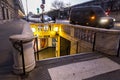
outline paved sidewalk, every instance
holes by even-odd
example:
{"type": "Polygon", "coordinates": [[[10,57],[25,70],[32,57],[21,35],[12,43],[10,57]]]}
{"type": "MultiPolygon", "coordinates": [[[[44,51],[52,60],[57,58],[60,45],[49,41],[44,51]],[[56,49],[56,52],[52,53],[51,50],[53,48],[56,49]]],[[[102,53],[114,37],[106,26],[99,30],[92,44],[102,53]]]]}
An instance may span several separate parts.
{"type": "Polygon", "coordinates": [[[0,79],[3,80],[120,80],[119,73],[120,75],[120,58],[119,58],[115,56],[111,56],[98,53],[87,53],[83,54],[78,54],[74,55],[66,56],[59,58],[54,58],[38,61],[37,62],[35,69],[28,73],[27,74],[26,76],[22,76],[13,74],[12,72],[0,74],[0,79]]]}

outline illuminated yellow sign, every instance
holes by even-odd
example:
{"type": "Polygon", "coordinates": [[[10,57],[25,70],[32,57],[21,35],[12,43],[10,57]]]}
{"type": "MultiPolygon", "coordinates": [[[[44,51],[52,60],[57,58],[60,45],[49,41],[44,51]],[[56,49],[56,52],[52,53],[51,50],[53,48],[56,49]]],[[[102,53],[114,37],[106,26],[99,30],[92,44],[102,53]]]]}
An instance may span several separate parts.
{"type": "Polygon", "coordinates": [[[48,24],[38,23],[40,24],[35,23],[30,25],[31,29],[33,32],[35,36],[42,37],[55,37],[56,35],[57,33],[58,35],[59,29],[61,25],[57,24],[48,24]]]}

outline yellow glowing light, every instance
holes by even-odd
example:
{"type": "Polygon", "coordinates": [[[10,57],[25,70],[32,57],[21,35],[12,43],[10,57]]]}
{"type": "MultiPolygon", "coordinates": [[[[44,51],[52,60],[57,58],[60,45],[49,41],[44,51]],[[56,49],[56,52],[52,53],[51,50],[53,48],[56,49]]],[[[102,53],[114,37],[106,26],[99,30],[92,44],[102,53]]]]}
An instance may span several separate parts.
{"type": "Polygon", "coordinates": [[[59,28],[59,32],[61,32],[61,28],[59,28]]]}
{"type": "Polygon", "coordinates": [[[35,28],[32,28],[32,32],[35,32],[36,31],[35,28]]]}
{"type": "Polygon", "coordinates": [[[45,25],[44,28],[45,31],[47,31],[49,27],[45,25]]]}
{"type": "Polygon", "coordinates": [[[58,27],[54,27],[54,31],[58,32],[56,31],[58,31],[58,27]]]}
{"type": "Polygon", "coordinates": [[[91,16],[91,20],[94,20],[95,18],[95,16],[91,16]]]}

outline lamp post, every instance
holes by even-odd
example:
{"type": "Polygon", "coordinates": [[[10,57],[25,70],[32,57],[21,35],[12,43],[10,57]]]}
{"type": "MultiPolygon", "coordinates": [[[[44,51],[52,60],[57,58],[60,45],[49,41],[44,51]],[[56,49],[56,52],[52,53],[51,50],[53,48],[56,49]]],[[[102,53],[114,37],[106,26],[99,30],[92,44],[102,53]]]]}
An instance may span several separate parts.
{"type": "Polygon", "coordinates": [[[40,6],[42,10],[42,23],[44,23],[44,17],[43,13],[44,9],[45,0],[42,0],[42,4],[40,6]]]}
{"type": "Polygon", "coordinates": [[[42,23],[44,23],[44,19],[43,16],[44,18],[43,14],[44,8],[44,4],[41,4],[40,6],[42,10],[42,23]]]}
{"type": "Polygon", "coordinates": [[[27,20],[28,22],[28,7],[27,0],[26,1],[26,10],[27,20]]]}

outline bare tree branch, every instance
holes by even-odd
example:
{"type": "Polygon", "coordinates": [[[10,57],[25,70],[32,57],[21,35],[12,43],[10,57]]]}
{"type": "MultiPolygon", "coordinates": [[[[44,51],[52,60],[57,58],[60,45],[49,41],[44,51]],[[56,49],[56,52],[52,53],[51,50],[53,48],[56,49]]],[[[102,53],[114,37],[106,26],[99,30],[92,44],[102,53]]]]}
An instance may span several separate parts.
{"type": "Polygon", "coordinates": [[[62,1],[55,0],[52,4],[52,9],[59,9],[64,8],[64,2],[62,1]]]}

